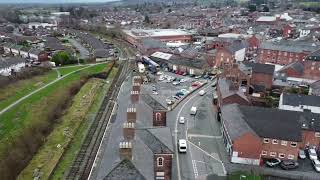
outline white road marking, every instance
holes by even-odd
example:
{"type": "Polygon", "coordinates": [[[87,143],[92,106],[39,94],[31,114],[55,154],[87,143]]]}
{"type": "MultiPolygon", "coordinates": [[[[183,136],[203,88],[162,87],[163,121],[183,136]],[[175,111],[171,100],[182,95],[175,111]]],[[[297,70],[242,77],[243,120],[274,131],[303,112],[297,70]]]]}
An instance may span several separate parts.
{"type": "Polygon", "coordinates": [[[195,134],[188,134],[188,137],[195,137],[208,138],[217,139],[221,139],[222,138],[221,134],[220,136],[211,136],[207,135],[195,134]]]}
{"type": "Polygon", "coordinates": [[[213,156],[201,148],[196,145],[190,141],[186,140],[190,143],[188,144],[191,144],[195,147],[201,151],[205,154],[214,159],[221,163],[223,169],[224,175],[226,174],[226,170],[222,161],[219,159],[213,156]]]}
{"type": "Polygon", "coordinates": [[[192,163],[194,172],[195,178],[197,178],[199,174],[198,175],[197,165],[195,160],[192,160],[192,163]]]}
{"type": "MultiPolygon", "coordinates": [[[[180,115],[185,106],[194,98],[198,96],[198,95],[196,92],[194,95],[183,104],[177,115],[175,126],[175,130],[174,131],[176,132],[175,139],[175,143],[179,142],[177,140],[178,131],[177,129],[178,127],[178,123],[180,115]]],[[[175,147],[176,153],[177,164],[178,174],[178,180],[182,180],[181,179],[180,164],[179,159],[178,147],[176,144],[176,149],[175,147]]],[[[187,132],[188,128],[186,131],[186,139],[188,142],[187,137],[187,132]]],[[[191,158],[192,160],[192,155],[190,151],[191,150],[189,150],[191,158]]],[[[205,90],[211,87],[209,86],[203,89],[205,89],[205,90]]],[[[201,88],[195,91],[194,92],[198,91],[199,90],[203,88],[201,88]]]]}

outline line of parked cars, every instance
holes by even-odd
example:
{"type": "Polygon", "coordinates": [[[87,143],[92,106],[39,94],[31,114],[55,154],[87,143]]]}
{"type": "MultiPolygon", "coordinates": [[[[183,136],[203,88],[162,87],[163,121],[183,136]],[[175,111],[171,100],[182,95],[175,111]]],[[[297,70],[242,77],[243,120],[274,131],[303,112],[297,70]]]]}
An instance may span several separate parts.
{"type": "MultiPolygon", "coordinates": [[[[291,160],[282,160],[278,158],[274,158],[270,159],[267,159],[266,161],[266,165],[269,167],[275,167],[279,165],[282,169],[286,170],[295,169],[299,167],[299,163],[297,161],[291,160]]],[[[303,160],[308,158],[310,159],[315,170],[315,171],[320,172],[320,161],[319,161],[316,149],[313,147],[303,150],[299,150],[299,158],[303,160]]]]}

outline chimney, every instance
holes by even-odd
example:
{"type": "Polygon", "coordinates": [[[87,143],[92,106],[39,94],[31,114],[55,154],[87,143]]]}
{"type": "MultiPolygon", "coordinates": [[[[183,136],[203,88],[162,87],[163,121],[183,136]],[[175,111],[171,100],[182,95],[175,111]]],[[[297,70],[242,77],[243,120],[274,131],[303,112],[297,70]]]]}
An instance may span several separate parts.
{"type": "Polygon", "coordinates": [[[135,136],[135,123],[127,122],[123,124],[123,136],[125,140],[133,140],[135,136]]]}
{"type": "Polygon", "coordinates": [[[131,102],[134,103],[138,103],[139,101],[139,91],[131,91],[131,102]]]}
{"type": "Polygon", "coordinates": [[[142,78],[139,76],[134,76],[133,79],[133,83],[137,83],[142,84],[142,78]]]}
{"type": "Polygon", "coordinates": [[[119,147],[119,156],[121,160],[126,159],[127,159],[131,160],[132,158],[132,143],[128,141],[123,141],[125,142],[120,142],[119,147]]]}
{"type": "Polygon", "coordinates": [[[135,123],[137,118],[136,108],[134,107],[128,107],[127,110],[127,122],[131,123],[135,123]]]}
{"type": "Polygon", "coordinates": [[[137,91],[140,92],[140,85],[141,87],[140,83],[133,83],[133,89],[132,87],[133,91],[137,91]]]}

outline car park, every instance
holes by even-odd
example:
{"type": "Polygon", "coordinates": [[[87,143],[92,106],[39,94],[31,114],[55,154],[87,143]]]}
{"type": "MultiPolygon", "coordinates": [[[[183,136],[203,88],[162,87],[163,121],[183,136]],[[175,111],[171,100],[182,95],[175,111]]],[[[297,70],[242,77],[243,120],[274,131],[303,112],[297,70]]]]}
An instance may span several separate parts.
{"type": "Polygon", "coordinates": [[[178,144],[178,148],[180,153],[186,153],[187,151],[187,141],[184,139],[179,139],[178,144]]]}
{"type": "Polygon", "coordinates": [[[153,95],[157,95],[160,94],[156,91],[153,91],[152,93],[153,95]]]}
{"type": "Polygon", "coordinates": [[[155,74],[160,75],[164,74],[162,73],[164,72],[159,71],[155,74]]]}
{"type": "Polygon", "coordinates": [[[179,123],[182,124],[186,123],[185,122],[185,118],[181,116],[179,119],[179,123]]]}
{"type": "Polygon", "coordinates": [[[179,100],[180,98],[181,97],[175,96],[173,96],[174,99],[179,100]]]}
{"type": "Polygon", "coordinates": [[[314,167],[317,172],[320,172],[320,161],[318,160],[312,160],[313,167],[314,167]]]}
{"type": "Polygon", "coordinates": [[[179,81],[175,81],[171,84],[175,85],[179,85],[181,83],[179,81]]]}
{"type": "Polygon", "coordinates": [[[186,79],[180,79],[180,83],[186,82],[186,79]]]}
{"type": "Polygon", "coordinates": [[[192,85],[194,87],[196,87],[200,85],[201,84],[197,81],[195,82],[193,82],[192,85]]]}
{"type": "Polygon", "coordinates": [[[267,166],[272,167],[274,167],[280,164],[281,162],[282,161],[278,158],[274,158],[266,160],[266,162],[267,166]]]}
{"type": "Polygon", "coordinates": [[[318,159],[316,151],[314,148],[309,148],[311,149],[308,149],[309,158],[312,160],[317,160],[318,159]]]}
{"type": "Polygon", "coordinates": [[[185,89],[181,89],[180,92],[181,92],[185,95],[191,92],[185,89]]]}
{"type": "Polygon", "coordinates": [[[304,150],[299,150],[299,158],[301,159],[305,159],[306,158],[306,154],[304,150]]]}
{"type": "Polygon", "coordinates": [[[193,78],[197,79],[201,78],[201,76],[196,76],[193,78]]]}
{"type": "Polygon", "coordinates": [[[289,170],[298,168],[299,166],[298,162],[291,160],[285,160],[280,163],[280,167],[285,170],[289,170]]]}

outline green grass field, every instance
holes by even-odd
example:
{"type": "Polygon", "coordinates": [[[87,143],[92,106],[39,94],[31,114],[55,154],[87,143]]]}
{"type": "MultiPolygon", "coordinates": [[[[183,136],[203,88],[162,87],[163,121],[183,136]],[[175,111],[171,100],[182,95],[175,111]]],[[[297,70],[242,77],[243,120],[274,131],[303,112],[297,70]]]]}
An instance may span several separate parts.
{"type": "Polygon", "coordinates": [[[24,96],[41,87],[47,84],[57,78],[57,72],[53,71],[51,71],[43,75],[36,76],[30,79],[22,80],[16,82],[5,87],[0,89],[0,110],[4,109],[5,108],[11,104],[24,96]]]}
{"type": "Polygon", "coordinates": [[[1,121],[0,122],[0,155],[4,147],[5,147],[10,143],[12,138],[22,133],[24,128],[36,123],[41,123],[42,119],[47,116],[51,106],[55,106],[55,99],[60,98],[65,98],[61,92],[63,92],[70,87],[71,84],[80,80],[81,76],[91,74],[97,73],[101,72],[106,69],[106,64],[99,64],[80,71],[74,73],[69,75],[49,86],[34,94],[0,116],[1,121]]]}
{"type": "Polygon", "coordinates": [[[118,70],[117,68],[113,68],[113,69],[106,81],[109,81],[109,84],[105,83],[101,91],[98,92],[85,120],[80,126],[75,134],[74,138],[71,142],[69,147],[61,159],[52,175],[52,179],[63,179],[64,174],[70,167],[83,142],[91,124],[94,119],[95,115],[98,111],[103,100],[103,98],[109,88],[112,81],[118,70]]]}
{"type": "Polygon", "coordinates": [[[85,65],[81,66],[69,66],[71,67],[66,66],[59,68],[56,69],[60,72],[60,73],[62,76],[67,74],[73,71],[75,71],[88,66],[89,65],[85,65]]]}
{"type": "Polygon", "coordinates": [[[256,175],[246,172],[238,172],[230,175],[228,175],[227,179],[230,180],[262,180],[262,177],[258,175],[256,175]]]}
{"type": "Polygon", "coordinates": [[[68,109],[66,114],[61,118],[61,123],[57,124],[47,139],[46,143],[44,144],[33,158],[27,167],[23,170],[18,179],[31,179],[34,169],[39,168],[43,174],[40,179],[48,179],[51,173],[61,157],[65,149],[68,145],[72,139],[74,135],[78,130],[78,128],[82,123],[90,109],[91,106],[94,101],[97,94],[101,89],[103,85],[103,80],[99,79],[91,79],[84,85],[76,96],[73,100],[72,106],[68,109]]]}

